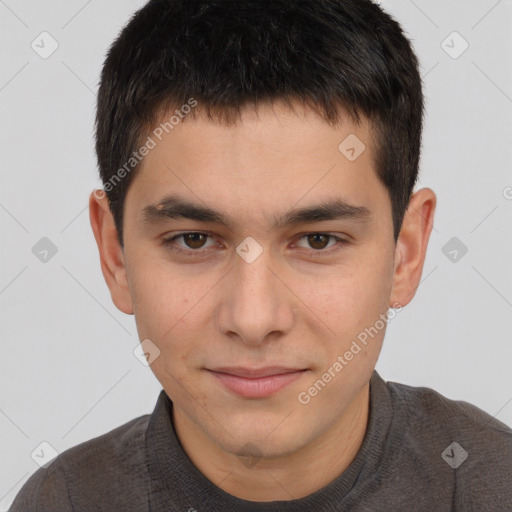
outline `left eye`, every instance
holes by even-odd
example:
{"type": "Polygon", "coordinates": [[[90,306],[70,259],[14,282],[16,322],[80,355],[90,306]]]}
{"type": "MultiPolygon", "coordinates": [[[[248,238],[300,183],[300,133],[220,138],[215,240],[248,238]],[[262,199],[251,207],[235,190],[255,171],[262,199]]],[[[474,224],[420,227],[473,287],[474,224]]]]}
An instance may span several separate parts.
{"type": "Polygon", "coordinates": [[[311,248],[317,251],[321,251],[331,247],[335,245],[339,242],[343,243],[342,239],[336,236],[328,234],[322,233],[311,233],[303,236],[299,239],[301,240],[305,239],[307,244],[310,246],[306,248],[311,248]],[[328,245],[330,240],[335,243],[328,245]]]}

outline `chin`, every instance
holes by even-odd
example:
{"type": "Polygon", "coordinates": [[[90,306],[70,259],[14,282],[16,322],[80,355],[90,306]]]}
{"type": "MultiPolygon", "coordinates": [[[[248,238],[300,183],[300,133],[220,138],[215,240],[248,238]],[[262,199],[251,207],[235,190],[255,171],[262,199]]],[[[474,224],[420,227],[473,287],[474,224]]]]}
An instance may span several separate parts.
{"type": "Polygon", "coordinates": [[[218,442],[224,450],[238,456],[246,456],[252,458],[276,458],[290,454],[299,449],[308,442],[306,434],[289,425],[287,429],[274,428],[259,428],[255,429],[254,426],[243,429],[238,428],[236,431],[230,430],[232,436],[227,438],[219,439],[218,442]]]}

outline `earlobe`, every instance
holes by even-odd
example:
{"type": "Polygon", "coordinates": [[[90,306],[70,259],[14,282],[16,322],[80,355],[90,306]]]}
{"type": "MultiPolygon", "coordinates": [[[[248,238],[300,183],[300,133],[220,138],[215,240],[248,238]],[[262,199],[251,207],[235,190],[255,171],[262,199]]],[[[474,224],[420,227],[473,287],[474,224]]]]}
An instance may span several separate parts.
{"type": "Polygon", "coordinates": [[[420,282],[430,235],[432,230],[436,203],[435,193],[430,188],[424,188],[412,195],[403,222],[395,250],[395,258],[393,282],[393,287],[389,305],[398,303],[403,307],[411,301],[415,294],[420,282]]]}
{"type": "Polygon", "coordinates": [[[112,300],[118,309],[127,314],[133,314],[133,309],[127,276],[124,255],[118,239],[118,235],[113,216],[109,207],[108,199],[103,191],[94,190],[91,194],[89,200],[89,209],[90,221],[99,252],[102,273],[111,294],[112,300]]]}

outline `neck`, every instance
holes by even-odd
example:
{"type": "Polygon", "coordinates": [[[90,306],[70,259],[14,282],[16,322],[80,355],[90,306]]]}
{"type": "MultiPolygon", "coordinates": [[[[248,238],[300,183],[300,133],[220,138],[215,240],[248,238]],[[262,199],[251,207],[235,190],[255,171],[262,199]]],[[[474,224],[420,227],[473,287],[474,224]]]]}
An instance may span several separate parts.
{"type": "Polygon", "coordinates": [[[277,457],[258,459],[256,465],[244,464],[240,456],[226,451],[213,441],[179,408],[173,407],[173,424],[180,442],[188,456],[201,473],[219,488],[232,495],[245,500],[262,502],[271,501],[299,499],[311,494],[324,487],[345,471],[354,459],[362,444],[366,433],[369,410],[369,383],[367,383],[345,411],[342,417],[333,425],[310,442],[294,452],[277,457]]]}

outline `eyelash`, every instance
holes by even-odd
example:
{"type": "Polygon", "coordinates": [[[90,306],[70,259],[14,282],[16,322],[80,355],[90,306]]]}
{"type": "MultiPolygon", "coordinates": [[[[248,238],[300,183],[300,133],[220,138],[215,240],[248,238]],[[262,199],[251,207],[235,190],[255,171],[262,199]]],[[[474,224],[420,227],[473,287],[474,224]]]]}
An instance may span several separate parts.
{"type": "MultiPolygon", "coordinates": [[[[174,243],[176,240],[185,236],[186,235],[194,235],[192,234],[203,235],[213,239],[207,232],[183,232],[171,237],[164,238],[162,241],[163,246],[172,250],[172,251],[192,257],[197,256],[201,256],[208,252],[210,248],[204,249],[184,249],[174,243]]],[[[327,249],[322,249],[318,250],[312,249],[303,249],[311,255],[327,254],[341,249],[341,246],[348,245],[348,241],[338,236],[323,232],[311,232],[303,235],[298,239],[301,240],[311,235],[322,235],[327,236],[331,239],[336,240],[336,244],[327,249]]]]}

